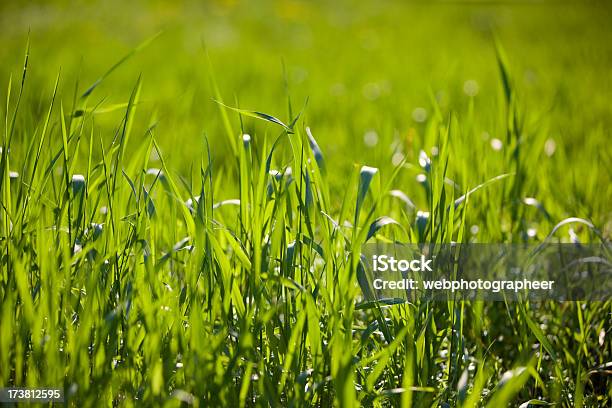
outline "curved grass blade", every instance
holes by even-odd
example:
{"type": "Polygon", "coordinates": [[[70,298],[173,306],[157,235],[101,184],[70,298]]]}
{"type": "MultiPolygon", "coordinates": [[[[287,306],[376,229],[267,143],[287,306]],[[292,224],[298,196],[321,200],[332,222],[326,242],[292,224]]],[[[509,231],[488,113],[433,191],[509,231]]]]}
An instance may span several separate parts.
{"type": "Polygon", "coordinates": [[[406,206],[406,207],[412,211],[416,210],[416,206],[404,192],[400,190],[392,190],[388,193],[392,196],[402,201],[406,206]]]}
{"type": "MultiPolygon", "coordinates": [[[[81,117],[87,114],[95,114],[93,115],[101,114],[110,113],[118,110],[125,109],[129,106],[127,102],[108,105],[108,106],[101,108],[99,106],[102,102],[94,107],[90,108],[78,109],[73,112],[73,117],[81,117]]],[[[138,105],[135,102],[133,105],[134,106],[138,105]]]]}
{"type": "Polygon", "coordinates": [[[359,217],[361,206],[369,189],[372,180],[378,171],[378,168],[367,166],[362,166],[360,173],[360,177],[358,190],[358,194],[356,203],[355,216],[355,226],[357,224],[359,217]]]}
{"type": "Polygon", "coordinates": [[[239,206],[240,204],[240,200],[238,199],[229,199],[214,204],[212,209],[216,209],[226,205],[232,205],[239,206]]]}
{"type": "Polygon", "coordinates": [[[399,298],[382,298],[377,300],[371,301],[367,301],[356,304],[355,309],[358,310],[366,310],[374,308],[378,306],[390,306],[407,303],[405,299],[399,298]]]}
{"type": "Polygon", "coordinates": [[[546,218],[549,222],[552,218],[549,213],[541,202],[536,199],[532,197],[526,197],[522,200],[523,204],[524,204],[528,206],[532,206],[538,209],[546,218]]]}
{"type": "Polygon", "coordinates": [[[561,221],[553,227],[551,231],[544,240],[541,246],[547,241],[562,227],[566,225],[574,223],[578,223],[582,224],[586,226],[590,229],[603,241],[604,241],[603,237],[601,233],[595,226],[593,223],[585,219],[577,217],[570,217],[561,221]]]}
{"type": "Polygon", "coordinates": [[[504,49],[501,44],[500,40],[495,36],[495,43],[496,57],[503,85],[505,98],[507,103],[510,103],[512,96],[513,90],[512,83],[512,79],[509,68],[508,60],[504,49]]]}
{"type": "Polygon", "coordinates": [[[101,83],[114,71],[125,62],[135,55],[147,46],[157,38],[162,33],[161,31],[156,34],[150,38],[146,40],[136,47],[129,52],[117,62],[110,68],[101,76],[81,95],[81,99],[83,99],[90,95],[97,86],[101,83]]]}
{"type": "Polygon", "coordinates": [[[464,202],[467,197],[479,190],[495,182],[506,178],[514,175],[514,173],[506,173],[501,175],[494,177],[475,187],[468,191],[468,192],[457,199],[454,202],[455,209],[464,202]]]}
{"type": "Polygon", "coordinates": [[[274,116],[264,113],[256,111],[252,111],[229,106],[217,100],[213,100],[217,103],[221,105],[226,108],[230,109],[243,115],[263,120],[274,123],[282,127],[289,133],[293,133],[292,127],[288,126],[274,116]]]}
{"type": "Polygon", "coordinates": [[[367,241],[372,237],[382,228],[388,225],[397,225],[403,230],[401,224],[392,218],[387,216],[381,216],[374,221],[370,226],[366,239],[367,241]]]}
{"type": "Polygon", "coordinates": [[[365,258],[362,254],[357,265],[357,280],[360,287],[365,298],[366,299],[374,299],[374,294],[367,275],[365,265],[364,267],[365,258]]]}
{"type": "Polygon", "coordinates": [[[317,142],[313,136],[310,127],[306,127],[306,133],[308,137],[310,146],[318,166],[322,172],[325,172],[325,163],[323,155],[321,150],[317,142]]]}

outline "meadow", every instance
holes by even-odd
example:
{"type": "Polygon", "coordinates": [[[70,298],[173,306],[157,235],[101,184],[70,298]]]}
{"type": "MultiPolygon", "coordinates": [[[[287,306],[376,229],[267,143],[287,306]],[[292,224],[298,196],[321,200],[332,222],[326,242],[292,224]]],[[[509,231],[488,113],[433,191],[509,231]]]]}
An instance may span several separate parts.
{"type": "Polygon", "coordinates": [[[0,386],[62,387],[69,406],[401,406],[405,407],[602,406],[612,405],[612,302],[508,302],[458,301],[391,304],[363,300],[362,244],[374,242],[446,243],[455,242],[502,243],[572,242],[609,244],[612,228],[611,140],[612,8],[602,2],[569,3],[551,2],[322,3],[279,0],[255,4],[229,1],[174,4],[159,2],[8,2],[0,4],[0,69],[3,127],[0,171],[0,386]]]}

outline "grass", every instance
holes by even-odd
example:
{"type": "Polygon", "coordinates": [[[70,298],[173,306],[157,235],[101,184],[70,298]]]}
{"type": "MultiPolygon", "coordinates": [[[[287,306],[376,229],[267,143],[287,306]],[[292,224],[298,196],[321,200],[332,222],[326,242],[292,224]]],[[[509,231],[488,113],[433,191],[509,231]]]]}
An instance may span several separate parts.
{"type": "MultiPolygon", "coordinates": [[[[513,44],[531,45],[514,37],[522,34],[502,25],[497,43],[488,35],[484,47],[464,23],[459,24],[462,57],[482,46],[489,55],[475,64],[483,80],[467,85],[456,72],[447,82],[466,90],[454,105],[432,87],[444,76],[440,68],[429,77],[418,68],[406,68],[431,85],[407,92],[405,100],[420,99],[424,110],[406,109],[402,98],[380,80],[370,81],[377,73],[369,66],[346,74],[364,85],[333,102],[323,99],[332,80],[323,78],[333,64],[303,61],[296,50],[287,51],[320,78],[295,92],[296,67],[272,75],[264,56],[246,53],[265,10],[228,9],[247,37],[237,45],[197,48],[205,74],[187,70],[206,84],[206,103],[198,104],[197,91],[178,79],[166,79],[182,93],[164,88],[162,68],[147,81],[146,53],[159,42],[176,40],[176,29],[112,59],[94,52],[103,66],[87,67],[77,76],[73,60],[60,73],[48,70],[37,55],[44,29],[34,30],[20,74],[8,77],[1,162],[0,383],[9,386],[62,386],[71,405],[172,406],[316,405],[417,406],[606,406],[612,402],[610,381],[612,302],[551,302],[534,303],[440,302],[390,305],[362,302],[360,253],[363,243],[395,239],[407,242],[598,242],[610,239],[609,106],[587,77],[573,100],[551,90],[551,82],[565,89],[585,73],[604,72],[601,87],[607,89],[605,66],[578,60],[567,74],[535,52],[529,56],[544,61],[539,73],[547,78],[532,89],[519,79],[520,51],[513,44]],[[258,62],[252,66],[235,63],[242,54],[258,62]],[[561,106],[537,103],[542,94],[561,106]],[[260,88],[248,79],[250,73],[266,85],[260,88]],[[207,122],[201,127],[200,107],[207,122]]],[[[398,11],[424,13],[427,9],[392,4],[371,16],[360,6],[348,16],[353,32],[362,33],[360,18],[396,22],[398,11]]],[[[304,13],[324,34],[312,34],[317,45],[336,29],[314,19],[329,16],[323,8],[282,2],[281,13],[304,13]]],[[[397,55],[392,37],[405,31],[381,28],[381,55],[397,55]]],[[[600,17],[585,5],[561,23],[561,28],[600,17]]],[[[152,49],[166,52],[165,70],[176,53],[175,73],[190,66],[168,44],[152,49]]],[[[399,86],[412,84],[390,60],[389,83],[399,86]]],[[[337,57],[350,68],[362,61],[356,50],[337,57]]],[[[442,21],[462,14],[457,9],[438,8],[442,21]]],[[[609,30],[588,26],[586,35],[609,36],[609,30]]],[[[274,32],[275,16],[262,35],[281,41],[274,32]]],[[[220,23],[228,19],[219,5],[210,12],[220,23]]],[[[64,46],[46,39],[55,51],[39,51],[56,57],[64,46]]],[[[535,22],[541,22],[549,8],[537,6],[535,22]]],[[[500,14],[523,15],[519,7],[500,14]]]]}

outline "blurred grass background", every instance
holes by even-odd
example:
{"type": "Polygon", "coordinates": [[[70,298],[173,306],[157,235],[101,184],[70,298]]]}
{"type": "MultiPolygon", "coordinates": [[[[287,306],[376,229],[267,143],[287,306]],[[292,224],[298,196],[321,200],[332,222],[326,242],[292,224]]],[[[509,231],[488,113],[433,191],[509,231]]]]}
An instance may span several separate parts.
{"type": "MultiPolygon", "coordinates": [[[[558,152],[550,160],[566,160],[567,166],[556,163],[549,168],[567,168],[567,174],[549,175],[553,184],[561,177],[578,185],[599,165],[590,187],[610,185],[610,149],[612,54],[611,6],[604,2],[517,1],[501,2],[474,1],[458,2],[307,2],[288,0],[256,2],[221,1],[211,2],[107,1],[87,2],[3,2],[0,6],[0,77],[19,79],[23,52],[29,35],[32,44],[25,108],[34,116],[40,115],[50,97],[54,77],[61,68],[63,100],[69,107],[77,80],[81,92],[120,58],[144,40],[161,31],[162,35],[108,78],[96,92],[94,100],[106,106],[126,102],[139,74],[144,80],[140,117],[157,121],[157,137],[171,167],[184,175],[201,156],[204,133],[210,139],[217,167],[223,165],[229,151],[210,85],[206,51],[210,56],[224,100],[232,105],[262,111],[287,120],[285,72],[295,112],[309,99],[305,117],[340,177],[356,163],[388,168],[399,143],[410,162],[416,160],[422,142],[433,94],[445,113],[454,112],[462,119],[468,114],[470,86],[478,125],[468,133],[473,142],[487,147],[491,138],[504,139],[503,106],[493,38],[495,32],[507,51],[522,105],[527,112],[531,128],[545,133],[558,152]]],[[[611,197],[610,190],[602,189],[601,202],[588,203],[592,208],[582,208],[562,189],[558,189],[564,207],[582,216],[604,215],[611,197]]],[[[95,116],[103,139],[110,140],[123,112],[119,110],[95,116]]],[[[245,120],[245,130],[254,134],[272,131],[266,124],[245,120]]],[[[140,136],[151,122],[143,118],[134,130],[140,136]]],[[[469,157],[468,166],[480,166],[479,157],[469,157]]],[[[21,115],[22,129],[28,130],[28,115],[21,115]]],[[[27,130],[17,137],[28,138],[27,130]]],[[[132,138],[132,148],[140,139],[132,138]]]]}
{"type": "MultiPolygon", "coordinates": [[[[27,79],[8,154],[3,155],[5,185],[2,253],[6,250],[0,377],[31,385],[62,378],[77,402],[150,403],[171,390],[193,393],[205,403],[233,401],[246,398],[253,371],[252,399],[275,405],[292,401],[359,401],[365,405],[406,383],[433,387],[414,401],[460,401],[460,371],[479,360],[471,405],[539,397],[576,406],[609,402],[610,302],[523,304],[438,304],[355,311],[354,258],[362,235],[375,215],[393,216],[422,242],[445,230],[444,239],[471,242],[521,242],[609,240],[612,233],[612,152],[610,148],[612,53],[611,7],[605,2],[345,2],[116,2],[0,2],[0,74],[3,99],[12,76],[10,104],[0,103],[0,113],[10,118],[14,112],[28,37],[31,45],[27,79]],[[315,179],[315,222],[298,202],[302,187],[268,196],[263,175],[254,195],[253,174],[265,175],[263,162],[280,127],[243,117],[250,155],[232,153],[213,92],[208,54],[225,103],[267,113],[289,122],[287,99],[290,94],[294,113],[310,100],[298,126],[309,125],[326,158],[327,176],[315,179]],[[102,82],[86,103],[106,108],[127,102],[140,74],[144,81],[124,162],[122,142],[113,143],[126,109],[88,115],[70,143],[60,127],[78,96],[134,47],[161,31],[161,35],[102,82]],[[145,131],[152,123],[168,169],[154,156],[145,167],[164,167],[165,180],[181,178],[180,189],[160,187],[152,195],[156,211],[141,211],[141,202],[132,202],[130,176],[148,197],[140,164],[152,139],[145,131]],[[366,199],[363,172],[380,169],[378,184],[385,184],[404,158],[391,186],[417,205],[409,211],[386,198],[379,207],[376,191],[366,199]],[[204,135],[210,141],[214,165],[214,187],[207,187],[208,201],[193,218],[183,203],[204,191],[205,176],[198,173],[200,163],[206,162],[204,135]],[[505,49],[517,99],[506,105],[495,47],[495,35],[505,49]],[[261,264],[308,287],[298,294],[274,280],[253,279],[261,264]],[[205,230],[194,225],[213,201],[241,198],[239,209],[218,210],[205,230]],[[393,336],[421,333],[396,352],[376,328],[383,317],[393,324],[393,336]],[[50,103],[55,77],[61,69],[60,93],[44,144],[40,129],[50,103]],[[509,177],[481,189],[453,215],[452,200],[503,173],[509,177]],[[70,219],[78,201],[75,179],[92,190],[85,206],[87,216],[70,219]],[[369,369],[379,350],[394,356],[379,383],[369,369]],[[326,264],[317,262],[305,238],[326,246],[326,264]],[[305,391],[302,372],[321,385],[321,393],[305,391]],[[324,294],[309,296],[313,283],[333,291],[333,302],[324,294]],[[532,380],[508,370],[519,366],[535,367],[532,380]],[[332,233],[320,211],[339,222],[341,234],[332,233]],[[295,332],[302,340],[296,361],[290,346],[295,332]],[[271,243],[270,255],[260,264],[263,240],[271,243]],[[41,160],[26,151],[40,139],[41,160]],[[312,283],[304,273],[311,270],[327,274],[312,283]],[[300,268],[286,261],[301,249],[300,268]],[[38,177],[27,177],[33,162],[40,163],[38,177]],[[10,222],[11,194],[15,204],[16,223],[10,222]],[[260,286],[283,296],[262,297],[260,286]],[[93,171],[88,173],[89,149],[93,144],[93,171]],[[70,262],[88,253],[87,265],[70,262]],[[44,343],[42,327],[53,327],[44,343]],[[448,173],[438,171],[448,156],[448,173]],[[308,314],[308,335],[300,335],[308,314]],[[351,358],[356,351],[363,359],[357,364],[351,358]],[[349,241],[342,237],[342,229],[353,234],[349,241]],[[100,146],[110,146],[103,161],[100,146]],[[344,333],[361,333],[361,340],[344,333]],[[305,235],[304,225],[316,227],[305,235]],[[81,234],[72,239],[70,227],[81,234]]],[[[314,163],[302,165],[285,137],[275,152],[271,168],[313,175],[314,163]]],[[[231,115],[238,145],[240,117],[231,115]]]]}

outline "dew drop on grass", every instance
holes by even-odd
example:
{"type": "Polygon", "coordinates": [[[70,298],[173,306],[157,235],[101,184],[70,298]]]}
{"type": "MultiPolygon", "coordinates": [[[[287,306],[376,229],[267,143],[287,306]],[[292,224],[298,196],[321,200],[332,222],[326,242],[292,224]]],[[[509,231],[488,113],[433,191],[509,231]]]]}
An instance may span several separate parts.
{"type": "Polygon", "coordinates": [[[424,108],[420,107],[418,107],[413,110],[412,115],[413,120],[419,123],[422,123],[426,121],[427,117],[427,112],[424,108]]]}
{"type": "Polygon", "coordinates": [[[534,228],[529,228],[527,231],[527,236],[531,238],[534,238],[537,234],[537,230],[534,228]]]}
{"type": "Polygon", "coordinates": [[[186,203],[184,204],[188,207],[190,211],[195,211],[194,200],[196,204],[199,204],[200,196],[195,196],[197,197],[187,199],[186,203]]]}
{"type": "Polygon", "coordinates": [[[426,183],[427,179],[426,175],[421,173],[416,176],[416,181],[422,184],[425,183],[426,183]]]}
{"type": "Polygon", "coordinates": [[[472,225],[470,229],[471,234],[476,235],[479,233],[479,226],[477,225],[472,225]]]}
{"type": "Polygon", "coordinates": [[[84,176],[79,174],[75,174],[72,178],[72,188],[74,193],[80,192],[84,187],[85,185],[85,178],[84,176]]]}
{"type": "Polygon", "coordinates": [[[14,171],[10,171],[9,174],[9,178],[13,180],[19,178],[19,173],[14,171]]]}
{"type": "Polygon", "coordinates": [[[103,230],[103,224],[95,223],[91,223],[91,227],[93,232],[92,235],[92,237],[94,241],[102,234],[103,230]]]}
{"type": "Polygon", "coordinates": [[[378,143],[379,138],[377,133],[373,130],[369,130],[364,134],[363,139],[365,144],[369,147],[373,147],[377,145],[378,143]]]}
{"type": "Polygon", "coordinates": [[[429,172],[431,168],[431,161],[424,150],[421,150],[419,154],[419,165],[427,172],[429,172]]]}
{"type": "Polygon", "coordinates": [[[493,150],[498,151],[500,151],[503,147],[503,143],[500,139],[494,138],[492,140],[491,138],[490,144],[493,150]]]}
{"type": "Polygon", "coordinates": [[[550,157],[555,153],[556,149],[556,142],[551,138],[550,138],[546,140],[544,147],[545,154],[550,157]]]}
{"type": "Polygon", "coordinates": [[[146,175],[162,178],[163,176],[163,172],[161,169],[157,168],[150,168],[146,170],[146,175]]]}
{"type": "Polygon", "coordinates": [[[291,167],[287,167],[282,175],[281,179],[282,178],[286,179],[285,180],[286,185],[289,185],[293,180],[292,172],[292,168],[291,167]]]}
{"type": "Polygon", "coordinates": [[[425,230],[430,217],[430,213],[425,211],[420,211],[420,209],[417,213],[416,220],[416,224],[419,235],[422,239],[424,236],[425,230]]]}

